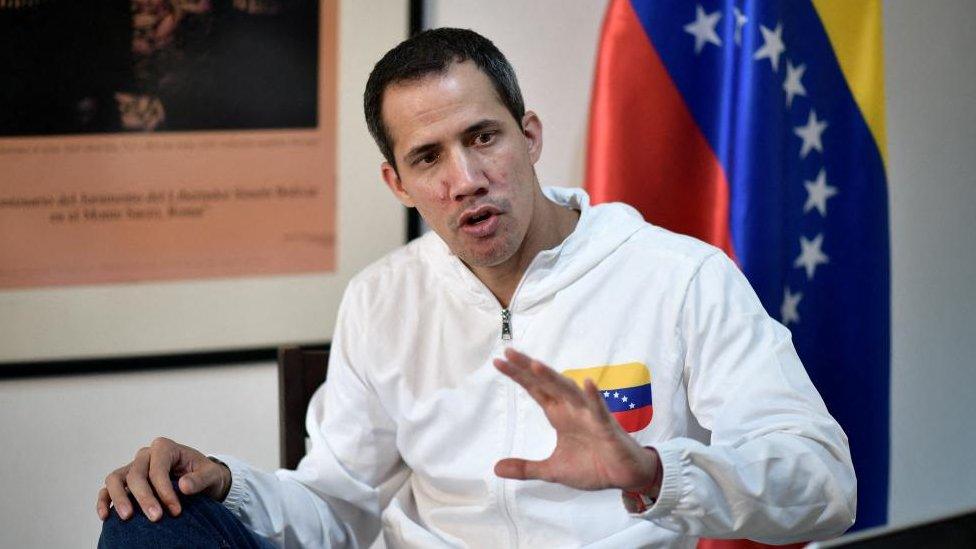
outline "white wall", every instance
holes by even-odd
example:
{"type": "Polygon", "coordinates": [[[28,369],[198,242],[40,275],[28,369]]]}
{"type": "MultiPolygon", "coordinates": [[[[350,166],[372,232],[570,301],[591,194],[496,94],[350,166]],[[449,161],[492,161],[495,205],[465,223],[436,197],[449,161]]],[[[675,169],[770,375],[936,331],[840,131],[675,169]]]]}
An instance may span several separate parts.
{"type": "Polygon", "coordinates": [[[966,0],[923,2],[900,0],[885,2],[886,81],[888,124],[892,258],[892,422],[890,519],[894,524],[976,506],[976,440],[972,428],[976,405],[976,289],[976,122],[976,28],[971,24],[976,16],[976,3],[966,0]]]}
{"type": "MultiPolygon", "coordinates": [[[[976,4],[969,0],[940,0],[936,2],[884,1],[886,84],[888,104],[889,172],[892,254],[892,425],[890,523],[903,523],[976,507],[976,440],[970,426],[976,411],[973,389],[976,385],[976,292],[971,285],[976,278],[976,97],[976,29],[971,23],[976,15],[976,4]]],[[[519,1],[429,0],[427,25],[473,28],[492,39],[516,67],[527,106],[539,112],[545,131],[543,157],[537,167],[542,184],[581,184],[589,95],[595,51],[606,0],[551,0],[519,1]]]]}

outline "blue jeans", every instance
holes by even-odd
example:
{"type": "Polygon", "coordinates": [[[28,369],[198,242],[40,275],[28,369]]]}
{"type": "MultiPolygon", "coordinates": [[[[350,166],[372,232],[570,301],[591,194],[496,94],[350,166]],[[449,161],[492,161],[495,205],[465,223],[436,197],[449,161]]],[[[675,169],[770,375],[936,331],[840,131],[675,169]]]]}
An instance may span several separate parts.
{"type": "Polygon", "coordinates": [[[140,509],[135,499],[130,495],[134,513],[128,521],[122,521],[113,508],[103,526],[98,545],[98,549],[163,547],[170,548],[242,548],[265,549],[273,547],[270,543],[254,535],[228,510],[220,503],[202,495],[186,496],[180,493],[174,482],[174,488],[179,496],[182,509],[179,516],[173,517],[167,513],[157,522],[151,522],[140,509]]]}

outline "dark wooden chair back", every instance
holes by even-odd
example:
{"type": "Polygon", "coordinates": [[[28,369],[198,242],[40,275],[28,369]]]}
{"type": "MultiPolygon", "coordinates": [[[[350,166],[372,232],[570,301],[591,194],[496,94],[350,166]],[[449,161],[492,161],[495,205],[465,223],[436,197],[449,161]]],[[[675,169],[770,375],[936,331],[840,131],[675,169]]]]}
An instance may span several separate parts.
{"type": "Polygon", "coordinates": [[[306,452],[306,437],[305,420],[307,409],[311,396],[326,378],[329,353],[328,347],[283,347],[278,350],[279,421],[280,427],[280,463],[283,468],[295,469],[306,452]]]}

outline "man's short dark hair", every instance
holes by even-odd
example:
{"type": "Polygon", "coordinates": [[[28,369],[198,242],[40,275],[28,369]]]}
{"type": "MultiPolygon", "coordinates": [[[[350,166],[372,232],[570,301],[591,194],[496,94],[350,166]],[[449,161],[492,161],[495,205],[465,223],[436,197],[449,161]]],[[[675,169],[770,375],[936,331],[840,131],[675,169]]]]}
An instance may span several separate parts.
{"type": "Polygon", "coordinates": [[[382,117],[383,94],[390,85],[406,81],[417,80],[433,73],[444,73],[452,63],[471,61],[488,76],[501,100],[519,125],[526,111],[514,70],[505,57],[490,40],[469,29],[439,28],[424,31],[404,41],[388,52],[374,67],[369,77],[364,94],[364,108],[368,128],[386,160],[396,169],[392,142],[382,117]]]}

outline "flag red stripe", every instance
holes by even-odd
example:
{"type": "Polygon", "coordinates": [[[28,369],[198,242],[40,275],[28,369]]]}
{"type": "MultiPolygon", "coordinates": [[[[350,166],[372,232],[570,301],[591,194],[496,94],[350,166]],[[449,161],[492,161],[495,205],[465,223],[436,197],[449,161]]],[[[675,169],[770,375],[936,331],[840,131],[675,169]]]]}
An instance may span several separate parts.
{"type": "Polygon", "coordinates": [[[618,412],[611,413],[626,432],[636,432],[645,428],[650,423],[653,413],[653,406],[649,405],[631,410],[618,412]]]}
{"type": "Polygon", "coordinates": [[[729,227],[729,190],[724,170],[693,118],[628,0],[612,0],[604,22],[592,97],[586,186],[593,202],[623,201],[637,208],[654,224],[710,242],[735,258],[729,227]]]}

